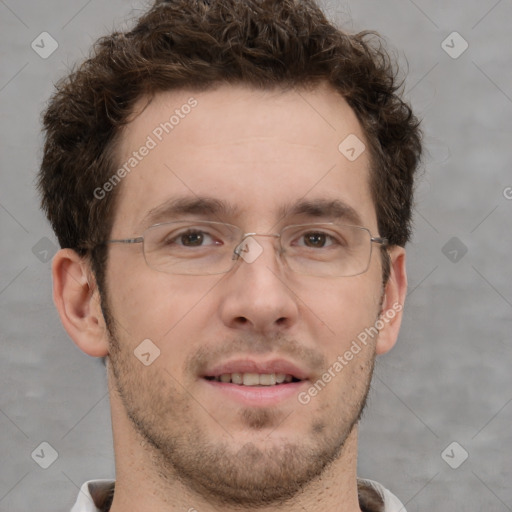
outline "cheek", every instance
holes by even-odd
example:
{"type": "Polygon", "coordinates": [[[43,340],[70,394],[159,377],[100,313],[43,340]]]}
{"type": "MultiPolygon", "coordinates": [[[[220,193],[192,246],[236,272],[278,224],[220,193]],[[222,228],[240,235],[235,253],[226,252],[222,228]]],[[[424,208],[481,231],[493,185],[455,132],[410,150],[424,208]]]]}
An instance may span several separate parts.
{"type": "Polygon", "coordinates": [[[168,368],[162,357],[158,358],[149,366],[143,366],[133,355],[132,351],[123,347],[120,351],[112,356],[112,367],[114,368],[116,387],[124,404],[127,413],[136,424],[144,426],[145,430],[155,437],[161,436],[165,429],[171,427],[176,419],[176,409],[186,414],[190,406],[188,397],[182,386],[178,385],[175,379],[170,378],[169,374],[173,375],[173,368],[168,368]]]}
{"type": "Polygon", "coordinates": [[[297,295],[304,303],[303,313],[306,318],[312,315],[317,317],[316,323],[320,325],[329,341],[328,345],[333,349],[340,350],[363,330],[374,323],[377,318],[381,293],[380,281],[371,275],[370,271],[364,275],[314,283],[296,291],[297,295]]]}
{"type": "Polygon", "coordinates": [[[118,334],[123,340],[124,344],[134,348],[145,339],[151,339],[161,350],[163,356],[170,346],[179,358],[179,347],[189,346],[189,340],[197,337],[196,332],[209,317],[203,310],[204,306],[203,301],[209,291],[216,283],[211,279],[198,279],[182,276],[172,276],[143,267],[127,264],[111,271],[108,286],[111,313],[119,325],[118,334]]]}

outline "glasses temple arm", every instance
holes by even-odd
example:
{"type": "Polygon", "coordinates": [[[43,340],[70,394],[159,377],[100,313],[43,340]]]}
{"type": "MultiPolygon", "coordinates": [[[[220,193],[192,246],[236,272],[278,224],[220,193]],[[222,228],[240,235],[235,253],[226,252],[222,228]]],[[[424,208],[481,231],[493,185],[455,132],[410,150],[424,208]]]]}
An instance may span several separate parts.
{"type": "Polygon", "coordinates": [[[371,237],[371,242],[377,243],[384,246],[387,246],[389,242],[388,238],[382,237],[371,237]]]}
{"type": "Polygon", "coordinates": [[[135,237],[137,238],[119,239],[115,239],[106,241],[106,243],[139,243],[143,242],[143,237],[135,237]]]}

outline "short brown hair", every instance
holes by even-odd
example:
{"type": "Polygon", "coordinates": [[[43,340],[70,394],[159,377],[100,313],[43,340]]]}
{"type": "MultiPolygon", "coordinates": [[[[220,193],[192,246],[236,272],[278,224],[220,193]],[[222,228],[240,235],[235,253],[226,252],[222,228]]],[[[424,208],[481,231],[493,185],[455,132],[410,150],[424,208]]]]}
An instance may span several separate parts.
{"type": "MultiPolygon", "coordinates": [[[[119,186],[99,201],[93,192],[108,180],[117,169],[116,144],[122,128],[130,119],[135,103],[143,97],[174,89],[207,90],[223,84],[244,84],[263,89],[279,87],[283,89],[304,88],[327,81],[344,97],[357,116],[365,134],[370,152],[370,187],[376,211],[380,235],[388,238],[391,245],[404,246],[410,236],[414,175],[422,153],[420,123],[399,93],[403,82],[397,82],[398,71],[376,32],[345,33],[329,22],[314,0],[160,0],[127,32],[116,32],[95,42],[92,56],[59,83],[44,115],[45,145],[38,186],[42,196],[42,204],[62,247],[72,248],[83,256],[89,253],[95,275],[101,290],[106,253],[105,246],[93,247],[109,238],[119,186]]],[[[386,257],[383,271],[387,280],[386,257]]]]}

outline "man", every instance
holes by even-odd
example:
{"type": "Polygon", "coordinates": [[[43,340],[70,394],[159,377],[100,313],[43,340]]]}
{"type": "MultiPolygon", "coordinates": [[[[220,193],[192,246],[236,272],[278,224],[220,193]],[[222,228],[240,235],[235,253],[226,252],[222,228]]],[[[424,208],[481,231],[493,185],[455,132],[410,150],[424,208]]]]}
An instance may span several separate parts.
{"type": "Polygon", "coordinates": [[[277,511],[404,511],[397,497],[378,483],[356,478],[358,421],[364,408],[376,355],[390,351],[397,339],[407,285],[404,246],[409,237],[414,172],[422,155],[419,122],[397,94],[394,69],[383,49],[372,44],[370,33],[347,35],[330,24],[312,0],[178,0],[156,2],[131,31],[100,39],[91,58],[60,84],[45,114],[46,145],[39,180],[44,207],[62,247],[53,260],[54,300],[67,333],[86,354],[107,359],[117,480],[85,482],[72,511],[277,511]]]}

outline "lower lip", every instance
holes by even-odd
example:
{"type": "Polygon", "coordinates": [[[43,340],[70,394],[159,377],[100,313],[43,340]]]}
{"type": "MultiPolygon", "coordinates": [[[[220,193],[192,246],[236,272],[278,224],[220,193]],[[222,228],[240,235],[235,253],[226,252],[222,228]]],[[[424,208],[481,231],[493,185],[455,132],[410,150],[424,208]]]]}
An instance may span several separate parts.
{"type": "Polygon", "coordinates": [[[269,406],[276,405],[284,401],[293,397],[297,398],[297,396],[301,389],[307,386],[307,381],[286,383],[270,386],[247,386],[202,379],[213,391],[227,397],[235,400],[244,405],[255,406],[269,406]]]}

